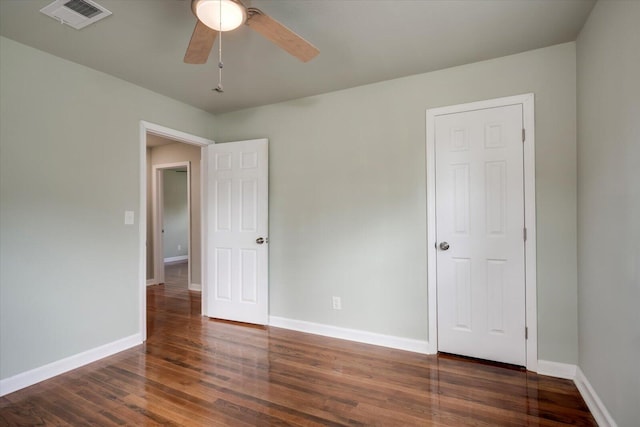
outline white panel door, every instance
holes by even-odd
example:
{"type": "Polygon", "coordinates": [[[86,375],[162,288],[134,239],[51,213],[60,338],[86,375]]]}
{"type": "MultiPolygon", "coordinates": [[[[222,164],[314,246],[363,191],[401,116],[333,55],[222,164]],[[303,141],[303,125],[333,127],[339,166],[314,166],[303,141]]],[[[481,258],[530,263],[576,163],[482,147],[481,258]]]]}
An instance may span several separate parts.
{"type": "Polygon", "coordinates": [[[438,351],[446,352],[519,365],[526,365],[525,327],[526,323],[525,300],[523,144],[522,139],[523,120],[522,105],[513,105],[438,116],[435,120],[437,292],[438,334],[438,351]]]}
{"type": "Polygon", "coordinates": [[[210,317],[263,325],[268,323],[268,140],[256,140],[216,144],[205,147],[206,191],[205,210],[206,226],[206,314],[210,317]]]}

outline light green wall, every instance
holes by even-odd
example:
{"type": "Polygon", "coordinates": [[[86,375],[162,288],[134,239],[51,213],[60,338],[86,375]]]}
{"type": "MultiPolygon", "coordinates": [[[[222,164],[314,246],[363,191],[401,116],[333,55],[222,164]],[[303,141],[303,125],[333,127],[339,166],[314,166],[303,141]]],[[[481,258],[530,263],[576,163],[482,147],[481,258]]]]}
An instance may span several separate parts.
{"type": "Polygon", "coordinates": [[[569,43],[521,54],[312,97],[217,116],[216,138],[217,142],[266,137],[270,139],[270,315],[423,340],[428,339],[426,261],[425,110],[429,108],[531,92],[535,93],[537,206],[539,358],[558,362],[577,363],[576,192],[576,117],[575,43],[569,43]],[[342,311],[331,310],[332,295],[342,296],[342,311]]]}
{"type": "Polygon", "coordinates": [[[189,225],[187,190],[187,173],[169,169],[163,171],[163,257],[166,258],[180,256],[186,256],[188,253],[188,223],[189,225]]]}
{"type": "Polygon", "coordinates": [[[578,198],[579,358],[579,366],[619,426],[636,426],[640,417],[640,129],[640,1],[601,1],[596,4],[577,42],[578,84],[578,198]]]}
{"type": "Polygon", "coordinates": [[[213,117],[207,113],[107,75],[30,48],[5,38],[0,38],[0,378],[5,378],[120,339],[139,333],[139,252],[140,159],[139,120],[145,120],[205,137],[213,135],[213,117]],[[124,210],[135,210],[136,226],[124,226],[124,210]]]}

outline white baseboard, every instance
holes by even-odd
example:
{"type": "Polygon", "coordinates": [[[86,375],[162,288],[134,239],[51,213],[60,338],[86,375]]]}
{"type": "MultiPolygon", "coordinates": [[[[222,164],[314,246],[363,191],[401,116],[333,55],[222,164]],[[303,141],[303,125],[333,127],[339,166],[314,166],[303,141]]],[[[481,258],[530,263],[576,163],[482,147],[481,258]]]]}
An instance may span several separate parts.
{"type": "Polygon", "coordinates": [[[618,427],[614,420],[580,368],[575,365],[548,361],[538,360],[538,374],[573,380],[577,388],[592,414],[600,427],[618,427]]]}
{"type": "Polygon", "coordinates": [[[187,261],[188,259],[188,255],[183,255],[181,256],[177,256],[164,258],[164,264],[169,263],[183,261],[187,261]]]}
{"type": "Polygon", "coordinates": [[[192,291],[202,291],[202,285],[200,284],[195,283],[191,283],[188,285],[188,289],[192,291]]]}
{"type": "Polygon", "coordinates": [[[580,393],[585,401],[596,421],[600,427],[617,427],[617,425],[605,406],[597,394],[580,368],[578,366],[574,382],[580,393]]]}
{"type": "Polygon", "coordinates": [[[576,376],[576,365],[550,361],[542,360],[538,360],[537,373],[543,375],[572,380],[574,380],[576,376]]]}
{"type": "Polygon", "coordinates": [[[2,396],[32,385],[106,357],[138,345],[143,342],[140,334],[136,334],[66,358],[13,376],[5,379],[0,380],[0,396],[2,396]]]}
{"type": "Polygon", "coordinates": [[[149,279],[146,281],[146,285],[149,286],[155,285],[159,283],[154,279],[149,279]]]}
{"type": "Polygon", "coordinates": [[[277,327],[324,336],[380,346],[426,354],[428,354],[428,342],[420,340],[399,337],[380,334],[364,331],[344,328],[333,326],[279,317],[273,316],[269,316],[269,326],[277,327]]]}

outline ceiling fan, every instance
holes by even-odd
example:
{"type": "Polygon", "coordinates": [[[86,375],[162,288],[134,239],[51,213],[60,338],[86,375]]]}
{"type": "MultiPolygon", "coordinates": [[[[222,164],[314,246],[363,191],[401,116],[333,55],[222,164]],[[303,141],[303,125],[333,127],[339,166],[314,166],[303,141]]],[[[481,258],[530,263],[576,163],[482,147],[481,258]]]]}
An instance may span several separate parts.
{"type": "Polygon", "coordinates": [[[277,21],[256,8],[247,7],[238,0],[191,0],[191,7],[197,21],[184,58],[184,63],[195,64],[202,64],[206,63],[218,33],[234,29],[244,23],[251,28],[275,44],[303,62],[308,62],[319,54],[319,50],[304,39],[277,21]]]}

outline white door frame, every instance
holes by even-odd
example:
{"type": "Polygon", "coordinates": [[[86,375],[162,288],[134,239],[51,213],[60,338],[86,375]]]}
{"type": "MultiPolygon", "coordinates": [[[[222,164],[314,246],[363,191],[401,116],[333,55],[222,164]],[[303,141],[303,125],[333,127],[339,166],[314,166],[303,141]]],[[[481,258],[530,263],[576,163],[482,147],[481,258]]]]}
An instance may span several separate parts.
{"type": "Polygon", "coordinates": [[[153,240],[154,280],[155,284],[164,283],[164,244],[163,239],[164,197],[163,193],[164,185],[163,171],[183,167],[187,168],[187,197],[188,233],[187,245],[188,269],[188,279],[187,284],[189,289],[192,290],[191,273],[191,231],[192,227],[191,206],[191,181],[190,174],[191,172],[190,161],[181,161],[172,163],[152,165],[152,218],[153,240]]]}
{"type": "Polygon", "coordinates": [[[433,354],[438,352],[437,327],[436,224],[435,218],[436,206],[435,187],[435,117],[442,115],[519,104],[523,106],[523,125],[526,136],[523,149],[525,215],[524,222],[527,233],[525,244],[525,279],[526,321],[528,336],[526,343],[526,369],[537,373],[538,362],[537,353],[536,248],[535,168],[535,132],[534,109],[534,93],[525,94],[457,105],[428,109],[426,113],[426,154],[427,176],[427,243],[429,332],[428,345],[428,353],[433,354]]]}
{"type": "MultiPolygon", "coordinates": [[[[139,215],[139,262],[138,271],[139,293],[139,329],[142,340],[145,341],[147,337],[146,304],[146,292],[147,286],[146,282],[147,260],[146,242],[147,228],[147,164],[146,159],[147,137],[147,133],[171,139],[176,141],[201,147],[216,143],[212,140],[208,139],[149,122],[141,120],[139,126],[140,153],[139,151],[140,160],[139,215]]],[[[201,174],[201,183],[204,177],[201,174]]]]}

